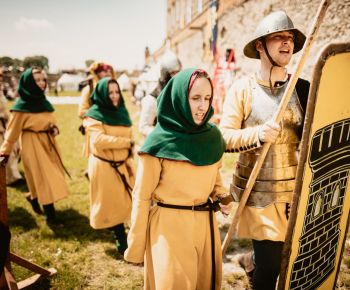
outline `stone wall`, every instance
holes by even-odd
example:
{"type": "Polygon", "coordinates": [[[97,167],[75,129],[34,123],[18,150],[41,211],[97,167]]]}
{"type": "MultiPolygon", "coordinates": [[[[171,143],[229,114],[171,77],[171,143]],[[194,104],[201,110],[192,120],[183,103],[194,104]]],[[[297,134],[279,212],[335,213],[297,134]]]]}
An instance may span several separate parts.
{"type": "MultiPolygon", "coordinates": [[[[255,60],[251,60],[243,56],[243,46],[251,39],[257,24],[261,19],[272,11],[279,10],[285,10],[294,22],[295,27],[308,34],[320,2],[320,0],[271,0],[267,1],[251,0],[246,1],[239,0],[222,14],[218,22],[219,35],[218,38],[218,48],[223,52],[228,48],[234,47],[237,65],[240,69],[236,76],[249,73],[256,70],[258,62],[255,60]]],[[[350,42],[350,0],[333,0],[327,12],[313,46],[311,49],[309,58],[305,64],[304,69],[301,76],[310,80],[313,66],[322,47],[332,42],[350,42]]],[[[210,70],[213,67],[208,63],[203,63],[203,34],[199,31],[189,38],[177,45],[176,50],[185,67],[194,66],[199,66],[210,70]]],[[[291,69],[299,57],[294,57],[290,65],[291,69]]]]}

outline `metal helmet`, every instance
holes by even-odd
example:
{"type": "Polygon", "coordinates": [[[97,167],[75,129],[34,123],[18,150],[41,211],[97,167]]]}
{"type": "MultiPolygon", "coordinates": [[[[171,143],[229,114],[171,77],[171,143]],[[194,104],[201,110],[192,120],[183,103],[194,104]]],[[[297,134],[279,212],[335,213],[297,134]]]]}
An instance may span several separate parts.
{"type": "Polygon", "coordinates": [[[161,70],[165,70],[169,72],[182,70],[181,69],[181,63],[175,53],[169,50],[163,55],[160,61],[160,66],[161,70]]]}
{"type": "Polygon", "coordinates": [[[173,51],[169,50],[161,57],[160,62],[160,73],[158,85],[156,89],[155,90],[153,95],[159,95],[160,91],[164,88],[167,83],[171,78],[173,72],[177,72],[181,70],[182,65],[179,59],[173,51]]]}
{"type": "Polygon", "coordinates": [[[302,32],[295,28],[292,21],[284,11],[277,11],[271,13],[264,18],[262,20],[258,25],[255,31],[253,39],[245,45],[244,50],[244,55],[250,58],[260,59],[259,53],[256,49],[255,45],[256,41],[262,39],[270,34],[278,32],[289,31],[294,34],[294,47],[293,54],[301,50],[303,46],[306,39],[305,35],[302,32]]]}

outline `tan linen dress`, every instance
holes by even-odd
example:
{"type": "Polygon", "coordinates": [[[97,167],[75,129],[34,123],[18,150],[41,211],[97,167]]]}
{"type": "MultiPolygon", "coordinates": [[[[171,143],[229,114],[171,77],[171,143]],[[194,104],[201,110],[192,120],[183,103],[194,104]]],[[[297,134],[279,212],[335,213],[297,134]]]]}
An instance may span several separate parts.
{"type": "Polygon", "coordinates": [[[58,148],[55,139],[52,135],[45,133],[34,133],[40,131],[47,130],[50,124],[56,124],[56,120],[51,112],[34,113],[16,112],[12,112],[5,135],[5,140],[0,149],[0,153],[10,155],[13,146],[20,136],[21,142],[21,154],[25,172],[25,176],[32,198],[38,198],[39,203],[43,205],[50,204],[68,196],[69,190],[65,180],[63,167],[60,162],[58,148]]]}
{"type": "MultiPolygon", "coordinates": [[[[147,154],[142,154],[139,161],[136,182],[133,194],[132,222],[128,237],[129,247],[124,255],[126,260],[136,263],[143,263],[145,255],[145,278],[144,289],[173,290],[201,289],[202,290],[211,289],[212,276],[211,271],[211,240],[210,233],[209,212],[165,208],[155,205],[151,207],[151,204],[160,201],[164,203],[176,205],[197,205],[206,202],[209,196],[214,197],[228,192],[223,186],[219,172],[220,162],[206,166],[195,166],[188,162],[160,159],[147,154]]],[[[219,233],[214,213],[215,256],[216,272],[216,289],[221,289],[222,262],[219,233]]]]}
{"type": "Polygon", "coordinates": [[[87,136],[89,143],[90,154],[89,158],[88,171],[90,179],[89,191],[90,199],[90,225],[96,229],[108,228],[127,221],[130,217],[131,207],[131,199],[120,177],[112,166],[107,162],[101,160],[94,156],[98,156],[104,159],[114,161],[121,161],[125,160],[127,161],[118,168],[121,173],[124,174],[129,185],[133,188],[134,180],[134,170],[133,161],[129,154],[129,149],[131,149],[132,133],[131,127],[119,126],[112,126],[104,124],[100,121],[88,117],[84,119],[84,126],[87,130],[87,136]]]}

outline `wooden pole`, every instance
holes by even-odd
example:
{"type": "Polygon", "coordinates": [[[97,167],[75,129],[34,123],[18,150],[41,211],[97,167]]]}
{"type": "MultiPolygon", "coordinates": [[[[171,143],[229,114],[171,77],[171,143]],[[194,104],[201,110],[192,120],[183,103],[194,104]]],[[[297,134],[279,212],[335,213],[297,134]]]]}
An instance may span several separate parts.
{"type": "MultiPolygon", "coordinates": [[[[304,64],[307,58],[311,47],[314,41],[322,21],[325,15],[327,9],[330,4],[331,0],[323,0],[320,4],[312,26],[309,34],[307,37],[299,59],[297,63],[295,71],[292,75],[289,81],[285,92],[273,120],[278,123],[282,120],[285,110],[289,102],[295,87],[297,81],[299,77],[302,70],[304,64]]],[[[256,162],[246,185],[246,187],[242,195],[239,205],[226,235],[222,247],[222,255],[224,255],[226,251],[231,238],[235,232],[237,224],[248,199],[251,191],[255,183],[257,177],[270,147],[272,143],[264,143],[259,157],[256,162]]]]}

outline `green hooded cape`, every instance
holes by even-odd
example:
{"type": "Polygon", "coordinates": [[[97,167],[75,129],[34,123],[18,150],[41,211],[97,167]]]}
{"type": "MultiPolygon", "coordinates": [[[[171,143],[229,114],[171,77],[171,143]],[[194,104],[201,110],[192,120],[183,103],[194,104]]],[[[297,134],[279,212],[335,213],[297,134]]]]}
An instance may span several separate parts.
{"type": "Polygon", "coordinates": [[[146,140],[138,153],[146,153],[156,157],[182,161],[187,161],[198,166],[213,164],[220,160],[225,150],[225,143],[221,133],[215,125],[208,122],[213,114],[213,108],[210,106],[202,124],[198,125],[194,122],[191,111],[188,98],[188,89],[190,80],[192,75],[197,70],[193,69],[186,69],[175,75],[168,83],[162,91],[157,99],[157,124],[155,128],[146,140]]]}
{"type": "Polygon", "coordinates": [[[19,82],[18,92],[20,97],[19,97],[14,105],[11,109],[11,111],[27,112],[32,113],[49,112],[53,112],[54,109],[50,102],[46,98],[44,92],[39,88],[34,79],[32,71],[32,68],[28,68],[30,69],[25,70],[21,76],[19,82]]]}
{"type": "Polygon", "coordinates": [[[111,78],[107,77],[102,79],[97,83],[96,87],[91,96],[91,99],[93,104],[90,108],[84,115],[100,121],[105,124],[114,126],[118,125],[130,127],[132,123],[130,119],[129,114],[125,106],[124,99],[120,91],[120,96],[119,103],[117,107],[114,106],[109,96],[108,89],[108,82],[111,78]]]}

